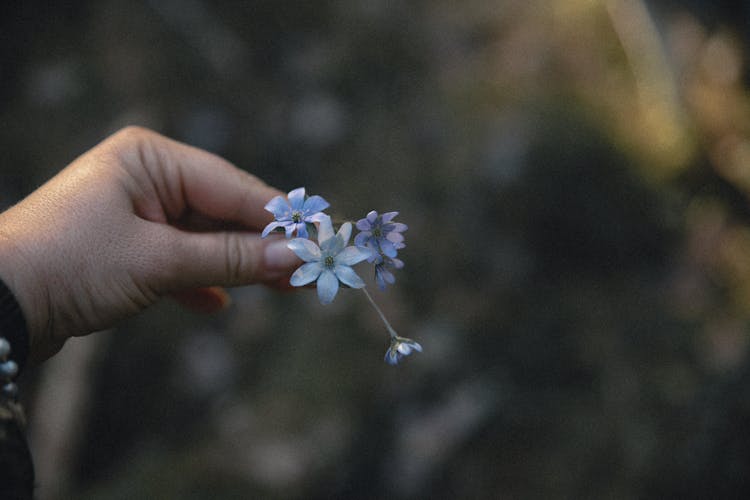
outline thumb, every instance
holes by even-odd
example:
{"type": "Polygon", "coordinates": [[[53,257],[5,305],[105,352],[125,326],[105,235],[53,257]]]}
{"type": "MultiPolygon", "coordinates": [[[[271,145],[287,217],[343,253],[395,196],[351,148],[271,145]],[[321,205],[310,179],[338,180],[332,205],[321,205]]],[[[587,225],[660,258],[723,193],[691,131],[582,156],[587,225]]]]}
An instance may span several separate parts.
{"type": "Polygon", "coordinates": [[[173,253],[167,260],[171,262],[171,269],[162,279],[167,281],[159,284],[165,289],[172,290],[219,285],[230,286],[275,282],[287,277],[300,265],[301,261],[286,245],[287,239],[272,237],[263,239],[256,233],[233,232],[193,233],[179,232],[177,244],[170,249],[173,253]]]}

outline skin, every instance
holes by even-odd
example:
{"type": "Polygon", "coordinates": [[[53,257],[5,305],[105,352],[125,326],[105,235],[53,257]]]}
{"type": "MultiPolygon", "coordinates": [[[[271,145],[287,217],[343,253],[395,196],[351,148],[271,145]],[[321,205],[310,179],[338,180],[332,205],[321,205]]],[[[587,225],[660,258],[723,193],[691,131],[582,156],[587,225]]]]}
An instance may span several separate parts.
{"type": "Polygon", "coordinates": [[[107,328],[151,305],[165,295],[171,295],[192,308],[209,312],[226,306],[229,297],[218,287],[261,283],[278,288],[288,287],[288,278],[301,261],[287,248],[284,238],[260,238],[261,229],[273,219],[263,207],[271,198],[285,194],[217,156],[172,140],[146,129],[128,126],[87,152],[26,198],[0,215],[0,277],[14,293],[25,315],[30,337],[31,359],[42,360],[57,352],[68,338],[107,328]]]}

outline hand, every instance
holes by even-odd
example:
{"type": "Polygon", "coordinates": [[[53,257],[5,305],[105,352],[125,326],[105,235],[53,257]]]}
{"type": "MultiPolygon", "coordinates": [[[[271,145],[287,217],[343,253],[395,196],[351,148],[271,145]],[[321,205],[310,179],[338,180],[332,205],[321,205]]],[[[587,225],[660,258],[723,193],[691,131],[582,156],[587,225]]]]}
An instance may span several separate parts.
{"type": "Polygon", "coordinates": [[[83,155],[17,205],[0,214],[0,276],[13,291],[24,312],[29,327],[31,357],[40,360],[54,354],[70,336],[84,335],[111,326],[118,320],[142,310],[166,294],[175,294],[194,306],[211,308],[221,303],[221,295],[201,287],[261,283],[282,288],[300,261],[287,247],[284,238],[260,238],[259,232],[273,217],[262,208],[273,197],[282,193],[217,156],[132,126],[117,133],[83,155]]]}

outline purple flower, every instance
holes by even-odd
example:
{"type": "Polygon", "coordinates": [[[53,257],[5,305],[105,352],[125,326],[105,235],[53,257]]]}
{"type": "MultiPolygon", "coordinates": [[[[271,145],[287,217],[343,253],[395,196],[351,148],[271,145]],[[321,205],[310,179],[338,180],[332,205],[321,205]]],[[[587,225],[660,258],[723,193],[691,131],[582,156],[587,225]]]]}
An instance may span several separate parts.
{"type": "Polygon", "coordinates": [[[375,265],[375,279],[378,286],[381,290],[385,290],[387,284],[393,285],[395,282],[395,278],[391,270],[394,269],[400,269],[404,267],[404,262],[397,258],[391,258],[383,255],[377,254],[373,261],[375,265]]]}
{"type": "Polygon", "coordinates": [[[402,233],[408,229],[407,225],[391,221],[398,215],[398,212],[390,212],[380,215],[374,210],[367,214],[366,218],[361,219],[356,223],[356,227],[361,231],[355,238],[355,245],[360,246],[366,246],[387,257],[392,258],[396,257],[398,250],[405,247],[404,240],[402,233]]]}
{"type": "Polygon", "coordinates": [[[286,238],[290,238],[295,230],[298,237],[303,238],[308,238],[307,224],[321,221],[322,217],[327,217],[322,211],[329,207],[329,203],[319,196],[305,197],[305,188],[301,187],[288,192],[288,200],[281,196],[274,197],[264,208],[275,216],[275,220],[266,226],[262,233],[262,237],[266,237],[273,230],[280,227],[285,230],[286,238]]]}
{"type": "Polygon", "coordinates": [[[385,361],[391,365],[396,365],[403,357],[407,356],[413,352],[422,352],[422,348],[420,344],[411,339],[397,336],[391,338],[390,346],[385,355],[385,361]]]}
{"type": "Polygon", "coordinates": [[[319,246],[310,240],[302,238],[294,238],[286,245],[292,250],[306,263],[296,270],[291,277],[290,282],[293,286],[303,286],[316,280],[318,296],[322,304],[327,304],[333,301],[339,287],[339,281],[352,288],[363,288],[366,284],[354,271],[351,266],[368,258],[369,252],[354,246],[346,246],[350,238],[352,230],[351,222],[342,225],[337,234],[334,234],[330,217],[325,216],[320,219],[318,234],[319,246]]]}

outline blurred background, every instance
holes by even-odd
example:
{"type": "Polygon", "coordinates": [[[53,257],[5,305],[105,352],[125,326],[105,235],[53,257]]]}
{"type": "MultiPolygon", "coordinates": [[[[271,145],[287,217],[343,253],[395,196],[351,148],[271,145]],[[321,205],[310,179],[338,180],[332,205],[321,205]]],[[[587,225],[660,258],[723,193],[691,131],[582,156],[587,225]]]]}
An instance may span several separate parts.
{"type": "Polygon", "coordinates": [[[232,290],[233,307],[215,316],[193,315],[166,301],[110,331],[70,342],[56,359],[25,372],[22,384],[41,499],[372,498],[738,498],[750,492],[750,361],[748,354],[750,307],[750,6],[743,0],[422,0],[210,1],[202,0],[101,0],[84,2],[3,1],[0,12],[0,203],[4,208],[20,199],[94,144],[126,124],[138,124],[219,154],[286,191],[301,186],[331,202],[335,216],[357,219],[370,210],[399,210],[409,229],[396,286],[374,295],[400,334],[419,340],[426,350],[393,369],[382,361],[388,335],[362,295],[343,292],[331,306],[322,307],[313,293],[282,294],[253,286],[232,290]]]}

